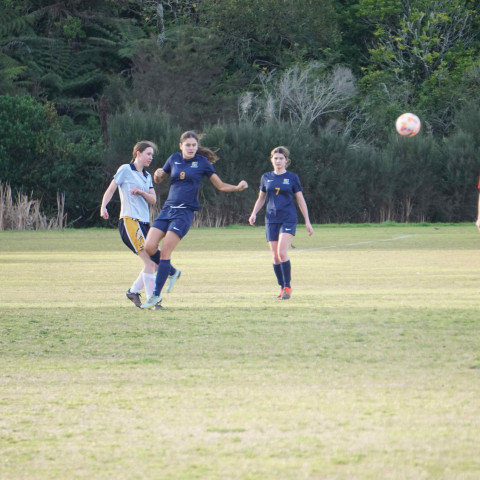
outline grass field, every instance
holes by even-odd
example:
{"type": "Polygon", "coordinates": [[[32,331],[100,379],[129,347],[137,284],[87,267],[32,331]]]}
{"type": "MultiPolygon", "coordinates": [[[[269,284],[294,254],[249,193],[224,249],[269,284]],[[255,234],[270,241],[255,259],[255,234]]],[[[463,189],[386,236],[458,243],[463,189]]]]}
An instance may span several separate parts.
{"type": "Polygon", "coordinates": [[[276,301],[277,290],[263,227],[234,227],[222,229],[193,229],[177,248],[173,261],[184,272],[171,294],[164,295],[165,311],[141,311],[123,296],[140,269],[140,261],[123,246],[115,230],[0,232],[0,480],[63,479],[245,479],[322,479],[413,479],[480,479],[480,235],[472,225],[318,226],[312,238],[300,227],[292,249],[293,295],[290,301],[276,301]]]}

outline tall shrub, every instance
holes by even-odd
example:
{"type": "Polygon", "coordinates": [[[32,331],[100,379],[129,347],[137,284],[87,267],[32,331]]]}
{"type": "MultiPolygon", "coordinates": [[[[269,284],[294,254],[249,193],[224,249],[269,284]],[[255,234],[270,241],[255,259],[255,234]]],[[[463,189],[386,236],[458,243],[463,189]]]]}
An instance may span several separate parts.
{"type": "Polygon", "coordinates": [[[443,142],[442,169],[442,194],[444,199],[443,206],[444,217],[448,221],[456,221],[475,220],[477,213],[477,190],[478,176],[480,172],[480,110],[478,102],[474,102],[457,112],[455,119],[456,130],[451,137],[443,142]]]}
{"type": "Polygon", "coordinates": [[[0,97],[0,181],[10,185],[12,189],[28,194],[41,201],[42,206],[48,215],[57,213],[57,194],[65,194],[65,209],[69,223],[74,222],[79,226],[89,226],[94,217],[93,212],[99,207],[95,197],[98,186],[101,182],[101,173],[99,161],[101,146],[99,142],[86,139],[73,143],[67,139],[61,130],[56,112],[51,103],[41,104],[29,96],[13,96],[5,95],[0,97]]]}

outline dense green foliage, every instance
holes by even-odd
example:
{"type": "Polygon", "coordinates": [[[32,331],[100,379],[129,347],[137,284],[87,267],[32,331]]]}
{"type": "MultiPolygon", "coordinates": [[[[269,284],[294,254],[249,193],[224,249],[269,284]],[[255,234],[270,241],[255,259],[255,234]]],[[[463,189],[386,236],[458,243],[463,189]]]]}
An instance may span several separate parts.
{"type": "Polygon", "coordinates": [[[100,142],[90,141],[86,138],[74,143],[62,132],[56,111],[51,103],[41,104],[29,96],[15,97],[5,95],[0,97],[0,123],[1,129],[0,154],[0,179],[15,189],[31,192],[34,198],[40,199],[49,213],[55,213],[57,205],[57,193],[65,193],[66,201],[66,212],[70,223],[80,220],[88,220],[97,203],[98,187],[102,182],[100,163],[101,147],[100,142]]]}
{"type": "Polygon", "coordinates": [[[133,143],[144,138],[159,143],[157,168],[177,146],[179,133],[189,128],[205,133],[204,144],[222,149],[218,172],[224,180],[233,183],[244,177],[253,187],[241,202],[219,194],[206,184],[201,193],[206,206],[200,217],[207,223],[220,224],[244,221],[255,197],[260,174],[269,169],[268,154],[278,143],[290,146],[294,159],[293,167],[301,176],[314,222],[375,221],[471,220],[475,214],[476,177],[479,169],[480,45],[480,6],[473,0],[438,1],[388,0],[299,0],[292,2],[281,0],[177,0],[173,1],[121,0],[58,1],[48,0],[0,0],[0,95],[17,113],[15,124],[5,112],[0,118],[0,182],[41,195],[45,206],[54,210],[57,192],[65,192],[69,219],[85,226],[97,223],[101,193],[120,164],[128,161],[133,143]],[[420,135],[410,139],[398,138],[393,129],[395,118],[404,111],[415,111],[423,121],[420,135]],[[46,170],[46,144],[62,165],[46,170]],[[12,140],[29,153],[17,166],[12,140]]]}

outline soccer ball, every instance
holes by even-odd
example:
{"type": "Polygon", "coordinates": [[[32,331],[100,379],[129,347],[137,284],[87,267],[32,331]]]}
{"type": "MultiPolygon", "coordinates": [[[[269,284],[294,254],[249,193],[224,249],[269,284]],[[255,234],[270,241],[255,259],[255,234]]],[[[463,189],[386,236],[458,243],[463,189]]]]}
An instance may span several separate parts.
{"type": "Polygon", "coordinates": [[[421,125],[420,119],[415,114],[409,113],[404,113],[397,118],[396,123],[396,129],[398,133],[402,136],[406,137],[410,137],[416,135],[420,131],[421,125]]]}

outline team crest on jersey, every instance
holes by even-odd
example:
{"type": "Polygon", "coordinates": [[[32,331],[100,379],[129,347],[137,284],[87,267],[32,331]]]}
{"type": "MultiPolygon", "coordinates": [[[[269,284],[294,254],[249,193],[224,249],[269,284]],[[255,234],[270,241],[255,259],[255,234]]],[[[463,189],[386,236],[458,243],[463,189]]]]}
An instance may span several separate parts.
{"type": "Polygon", "coordinates": [[[193,161],[191,164],[191,168],[198,168],[198,161],[193,161]]]}
{"type": "Polygon", "coordinates": [[[289,180],[290,179],[286,178],[283,180],[283,184],[289,184],[289,180]]]}

